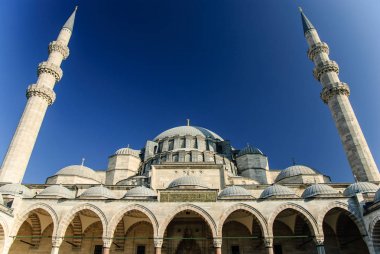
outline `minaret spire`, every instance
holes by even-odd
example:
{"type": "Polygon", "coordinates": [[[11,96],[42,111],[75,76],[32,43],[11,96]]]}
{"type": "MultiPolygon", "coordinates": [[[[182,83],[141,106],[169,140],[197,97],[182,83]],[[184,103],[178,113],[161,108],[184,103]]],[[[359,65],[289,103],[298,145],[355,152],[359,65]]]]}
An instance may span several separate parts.
{"type": "Polygon", "coordinates": [[[309,46],[308,55],[309,59],[314,62],[315,66],[313,73],[315,78],[322,84],[323,88],[320,95],[323,102],[327,104],[331,112],[337,128],[347,157],[353,173],[355,177],[358,181],[371,181],[376,182],[380,181],[380,175],[377,167],[360,126],[349,100],[350,90],[348,85],[340,81],[339,76],[339,67],[337,63],[329,59],[329,49],[328,45],[320,40],[317,31],[305,15],[301,9],[301,15],[304,32],[305,37],[309,46]]]}
{"type": "Polygon", "coordinates": [[[54,90],[54,86],[62,79],[63,72],[59,65],[69,56],[69,51],[68,44],[71,37],[77,8],[76,8],[61,30],[56,41],[51,42],[48,47],[49,51],[49,56],[47,60],[39,64],[37,71],[38,78],[35,84],[29,85],[26,92],[27,102],[22,116],[2,164],[0,171],[0,182],[4,182],[21,183],[27,167],[33,149],[48,106],[52,105],[56,97],[54,90]]]}

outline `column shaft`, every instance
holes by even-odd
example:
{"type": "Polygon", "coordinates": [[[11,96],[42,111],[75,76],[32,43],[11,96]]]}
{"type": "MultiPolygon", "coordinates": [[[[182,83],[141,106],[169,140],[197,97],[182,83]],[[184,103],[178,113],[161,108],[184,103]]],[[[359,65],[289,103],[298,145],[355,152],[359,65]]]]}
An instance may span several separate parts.
{"type": "Polygon", "coordinates": [[[273,247],[266,247],[267,251],[267,254],[274,254],[273,247]]]}
{"type": "Polygon", "coordinates": [[[110,248],[108,247],[103,247],[103,254],[109,254],[110,252],[110,248]]]}
{"type": "Polygon", "coordinates": [[[325,254],[325,252],[324,245],[318,245],[317,248],[317,253],[320,254],[325,254]]]}
{"type": "Polygon", "coordinates": [[[155,247],[155,254],[161,254],[161,247],[155,247]]]}
{"type": "Polygon", "coordinates": [[[221,248],[222,247],[215,247],[215,254],[221,254],[222,253],[221,248]]]}
{"type": "Polygon", "coordinates": [[[51,252],[51,254],[58,254],[59,252],[59,247],[55,246],[53,246],[51,252]]]}

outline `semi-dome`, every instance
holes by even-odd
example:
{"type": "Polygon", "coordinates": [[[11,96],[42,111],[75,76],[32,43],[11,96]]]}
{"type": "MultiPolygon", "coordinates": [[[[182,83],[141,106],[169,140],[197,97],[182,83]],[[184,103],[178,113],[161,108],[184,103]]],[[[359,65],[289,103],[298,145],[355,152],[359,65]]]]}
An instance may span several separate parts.
{"type": "Polygon", "coordinates": [[[127,192],[124,196],[124,198],[131,197],[156,197],[157,195],[155,191],[151,189],[144,186],[140,186],[133,188],[128,191],[127,192]]]}
{"type": "Polygon", "coordinates": [[[318,196],[322,196],[337,195],[339,192],[330,186],[325,184],[314,184],[305,189],[305,190],[302,195],[302,198],[309,198],[318,196]]]}
{"type": "Polygon", "coordinates": [[[295,192],[291,189],[281,185],[275,184],[273,185],[268,187],[261,193],[260,198],[263,199],[264,199],[272,197],[289,197],[289,196],[293,197],[295,196],[295,192]]]}
{"type": "Polygon", "coordinates": [[[379,187],[376,185],[372,183],[368,182],[357,182],[350,185],[344,190],[343,195],[347,197],[352,197],[356,195],[358,193],[374,193],[378,191],[379,187]]]}
{"type": "Polygon", "coordinates": [[[109,199],[116,199],[116,197],[114,193],[110,190],[102,185],[98,186],[92,187],[83,192],[80,197],[83,198],[97,198],[99,197],[109,199]]]}
{"type": "Polygon", "coordinates": [[[88,167],[81,165],[70,165],[59,170],[55,175],[55,176],[59,175],[72,176],[77,176],[94,180],[100,182],[101,182],[100,178],[99,177],[96,173],[95,171],[88,167]]]}
{"type": "Polygon", "coordinates": [[[205,188],[207,185],[203,183],[201,179],[199,177],[191,176],[183,176],[185,177],[181,177],[174,180],[169,184],[168,188],[184,187],[189,186],[196,186],[205,188]]]}
{"type": "Polygon", "coordinates": [[[311,175],[320,174],[316,172],[316,171],[309,167],[302,165],[293,165],[295,166],[291,166],[281,171],[279,175],[277,176],[276,181],[277,182],[283,179],[300,175],[311,175]]]}
{"type": "Polygon", "coordinates": [[[65,187],[64,187],[61,185],[53,185],[51,186],[50,186],[41,191],[37,196],[47,196],[58,197],[62,198],[71,199],[75,197],[74,193],[65,187]]]}
{"type": "Polygon", "coordinates": [[[193,126],[181,126],[173,128],[172,128],[163,132],[153,139],[156,140],[154,141],[158,140],[176,136],[184,136],[188,135],[193,136],[202,136],[206,138],[208,137],[222,141],[224,140],[220,137],[220,136],[213,132],[207,129],[201,127],[193,126]]]}
{"type": "Polygon", "coordinates": [[[248,154],[258,154],[263,155],[262,151],[259,149],[255,147],[253,147],[249,145],[248,145],[241,150],[240,151],[237,156],[242,156],[248,154]]]}
{"type": "Polygon", "coordinates": [[[128,147],[127,148],[123,148],[119,149],[115,152],[115,155],[132,155],[138,157],[139,157],[140,151],[141,150],[135,150],[128,147]]]}
{"type": "Polygon", "coordinates": [[[30,189],[23,185],[18,183],[10,183],[12,184],[7,184],[0,187],[0,193],[2,194],[6,194],[16,196],[20,196],[24,197],[29,198],[34,196],[34,194],[30,189]]]}
{"type": "Polygon", "coordinates": [[[243,197],[252,196],[249,192],[249,191],[242,187],[233,185],[235,186],[231,186],[224,189],[220,192],[219,197],[243,197]]]}

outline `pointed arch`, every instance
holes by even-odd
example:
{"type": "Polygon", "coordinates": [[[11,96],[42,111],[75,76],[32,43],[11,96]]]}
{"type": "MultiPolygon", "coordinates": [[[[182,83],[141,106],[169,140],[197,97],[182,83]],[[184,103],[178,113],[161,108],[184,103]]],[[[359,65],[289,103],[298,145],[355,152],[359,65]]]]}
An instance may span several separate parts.
{"type": "Polygon", "coordinates": [[[91,204],[86,203],[77,206],[70,210],[60,221],[59,226],[57,232],[57,236],[60,237],[64,237],[67,229],[70,224],[73,220],[77,214],[79,212],[83,210],[89,210],[95,213],[99,218],[102,224],[103,230],[103,237],[107,236],[106,235],[107,230],[108,226],[108,222],[106,217],[104,213],[101,210],[101,209],[96,206],[91,204]]]}
{"type": "Polygon", "coordinates": [[[278,207],[276,209],[271,215],[268,221],[268,228],[269,236],[273,236],[273,232],[274,220],[275,222],[277,216],[283,211],[287,209],[289,209],[294,210],[298,212],[305,218],[305,222],[309,225],[310,232],[315,236],[320,234],[320,232],[317,225],[317,221],[312,214],[305,209],[305,208],[300,205],[293,203],[289,202],[281,205],[278,207]]]}
{"type": "Polygon", "coordinates": [[[268,236],[268,224],[264,216],[256,209],[251,206],[250,206],[246,204],[240,203],[232,206],[222,213],[222,215],[220,216],[218,225],[217,230],[217,234],[218,236],[222,236],[222,234],[223,226],[227,218],[234,212],[239,210],[243,210],[248,212],[253,215],[254,218],[258,223],[261,229],[264,236],[268,236]]]}
{"type": "Polygon", "coordinates": [[[362,235],[367,235],[367,232],[360,218],[360,215],[353,209],[351,209],[349,205],[342,202],[336,201],[330,203],[319,211],[319,215],[317,219],[318,230],[323,234],[323,222],[326,215],[329,211],[335,208],[339,208],[342,209],[347,212],[347,214],[353,221],[357,226],[359,230],[362,235]]]}
{"type": "Polygon", "coordinates": [[[209,226],[212,233],[213,238],[217,237],[217,227],[215,222],[211,216],[203,209],[195,205],[189,204],[184,204],[177,207],[168,213],[168,215],[163,221],[160,225],[158,229],[158,236],[159,238],[163,238],[166,229],[169,224],[175,216],[179,213],[183,211],[189,210],[194,212],[198,214],[202,219],[206,221],[206,222],[209,226]]]}
{"type": "Polygon", "coordinates": [[[156,218],[152,212],[147,208],[141,205],[135,204],[134,204],[121,209],[111,218],[107,232],[107,237],[112,237],[117,226],[120,221],[124,217],[125,213],[130,212],[128,211],[136,210],[143,213],[144,214],[148,217],[153,227],[154,236],[157,234],[158,230],[158,223],[156,218]]]}
{"type": "Polygon", "coordinates": [[[43,210],[49,214],[52,220],[53,224],[53,235],[54,235],[57,229],[58,225],[58,216],[54,209],[50,206],[48,204],[42,203],[36,203],[27,208],[23,213],[17,216],[16,217],[15,222],[13,225],[11,234],[12,236],[17,235],[18,232],[23,222],[27,220],[31,212],[38,209],[42,209],[43,210]]]}

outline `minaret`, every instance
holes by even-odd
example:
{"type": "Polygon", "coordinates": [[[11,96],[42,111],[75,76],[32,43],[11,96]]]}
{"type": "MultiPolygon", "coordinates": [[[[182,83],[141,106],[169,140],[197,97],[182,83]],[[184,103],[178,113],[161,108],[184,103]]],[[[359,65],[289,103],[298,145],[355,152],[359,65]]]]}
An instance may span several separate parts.
{"type": "Polygon", "coordinates": [[[37,71],[38,78],[36,83],[28,86],[26,93],[27,103],[3,162],[0,172],[0,182],[21,183],[24,175],[44,117],[48,106],[52,105],[56,96],[53,90],[55,85],[62,77],[63,73],[60,67],[62,61],[68,57],[69,53],[68,43],[72,34],[77,6],[74,11],[68,19],[61,30],[56,41],[51,42],[48,47],[49,53],[48,60],[39,64],[37,71]]]}
{"type": "Polygon", "coordinates": [[[313,73],[315,78],[322,84],[323,88],[320,95],[323,102],[327,104],[331,112],[344,147],[345,152],[354,175],[360,181],[371,181],[375,182],[380,181],[379,172],[370,150],[364,136],[349,100],[350,91],[349,86],[345,83],[341,82],[338,76],[339,72],[339,68],[337,63],[329,59],[329,48],[327,44],[321,41],[317,32],[313,25],[305,15],[300,7],[303,28],[305,37],[309,46],[308,53],[309,59],[313,61],[315,65],[313,73]]]}

